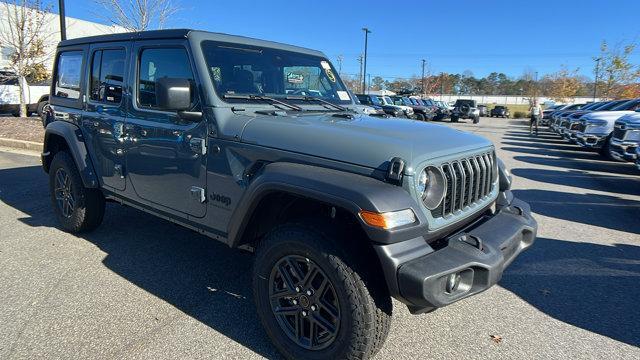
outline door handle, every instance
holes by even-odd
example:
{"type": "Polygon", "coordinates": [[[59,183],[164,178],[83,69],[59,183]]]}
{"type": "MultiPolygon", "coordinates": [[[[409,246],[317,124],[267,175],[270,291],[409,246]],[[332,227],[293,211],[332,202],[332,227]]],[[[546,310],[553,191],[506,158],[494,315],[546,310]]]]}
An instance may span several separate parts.
{"type": "Polygon", "coordinates": [[[147,130],[143,129],[141,129],[139,133],[140,136],[142,137],[146,137],[147,135],[147,130]]]}

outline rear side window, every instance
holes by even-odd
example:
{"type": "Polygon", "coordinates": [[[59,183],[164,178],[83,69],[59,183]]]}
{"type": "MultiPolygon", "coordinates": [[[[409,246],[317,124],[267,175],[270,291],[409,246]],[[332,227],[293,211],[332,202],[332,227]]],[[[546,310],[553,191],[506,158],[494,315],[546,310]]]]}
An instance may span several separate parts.
{"type": "Polygon", "coordinates": [[[57,65],[57,73],[55,83],[54,96],[71,99],[79,99],[80,95],[80,84],[81,78],[83,53],[79,51],[60,52],[57,65]]]}
{"type": "Polygon", "coordinates": [[[92,59],[90,83],[90,99],[97,102],[116,103],[120,103],[122,97],[125,66],[125,58],[126,54],[123,49],[117,49],[113,50],[99,50],[94,53],[92,59]]]}
{"type": "Polygon", "coordinates": [[[155,90],[157,80],[164,77],[187,79],[194,83],[194,78],[186,49],[182,48],[149,48],[142,51],[140,55],[138,75],[138,105],[145,108],[158,108],[155,90]]]}

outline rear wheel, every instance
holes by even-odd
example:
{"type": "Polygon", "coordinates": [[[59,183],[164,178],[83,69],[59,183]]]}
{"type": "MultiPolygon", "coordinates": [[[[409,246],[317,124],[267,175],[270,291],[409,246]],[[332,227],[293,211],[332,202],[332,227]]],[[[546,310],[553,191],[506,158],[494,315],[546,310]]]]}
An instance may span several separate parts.
{"type": "Polygon", "coordinates": [[[50,196],[55,215],[64,230],[75,233],[92,230],[98,226],[102,222],[105,206],[105,202],[104,197],[100,190],[96,189],[85,188],[74,162],[70,155],[65,151],[61,151],[56,153],[51,163],[49,174],[50,196]]]}
{"type": "Polygon", "coordinates": [[[478,124],[480,119],[479,117],[475,117],[473,120],[474,125],[475,124],[478,124]]]}
{"type": "Polygon", "coordinates": [[[371,273],[355,270],[361,268],[357,260],[337,242],[337,238],[320,230],[325,228],[302,223],[283,225],[273,230],[262,240],[257,249],[253,273],[253,289],[257,310],[266,332],[280,352],[288,359],[366,359],[372,357],[382,346],[389,332],[391,309],[391,301],[389,295],[373,284],[380,283],[380,278],[368,284],[361,274],[371,273]]]}
{"type": "Polygon", "coordinates": [[[451,122],[458,122],[459,118],[456,116],[451,116],[451,122]]]}
{"type": "Polygon", "coordinates": [[[417,120],[423,121],[427,120],[426,119],[425,115],[421,114],[417,114],[417,116],[416,114],[417,120]]]}

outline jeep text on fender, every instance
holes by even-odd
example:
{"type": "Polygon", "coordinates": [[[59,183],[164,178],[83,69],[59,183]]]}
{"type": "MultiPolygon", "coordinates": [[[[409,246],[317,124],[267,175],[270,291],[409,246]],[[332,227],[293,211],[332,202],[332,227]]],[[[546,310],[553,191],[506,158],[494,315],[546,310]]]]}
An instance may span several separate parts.
{"type": "Polygon", "coordinates": [[[175,222],[232,246],[250,249],[255,253],[253,284],[255,303],[263,326],[277,348],[288,358],[370,358],[382,347],[389,330],[393,296],[415,313],[427,312],[483,291],[499,281],[504,269],[535,240],[537,226],[528,205],[512,196],[510,175],[496,155],[493,144],[483,138],[439,125],[405,119],[371,117],[348,110],[355,103],[324,53],[293,46],[236,36],[187,30],[165,30],[64,40],[57,49],[42,163],[50,178],[51,202],[62,229],[73,232],[89,231],[101,223],[106,201],[115,201],[175,222]]]}

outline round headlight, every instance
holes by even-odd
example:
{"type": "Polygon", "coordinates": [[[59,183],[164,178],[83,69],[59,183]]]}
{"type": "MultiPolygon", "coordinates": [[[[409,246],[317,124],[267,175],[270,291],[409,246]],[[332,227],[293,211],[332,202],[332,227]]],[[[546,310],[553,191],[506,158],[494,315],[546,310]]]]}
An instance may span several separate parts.
{"type": "Polygon", "coordinates": [[[446,187],[445,178],[441,170],[430,165],[421,172],[417,179],[416,189],[421,197],[423,203],[427,209],[432,210],[438,207],[444,198],[446,187]]]}

